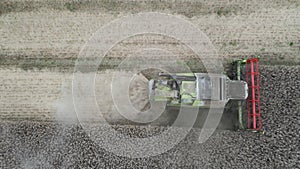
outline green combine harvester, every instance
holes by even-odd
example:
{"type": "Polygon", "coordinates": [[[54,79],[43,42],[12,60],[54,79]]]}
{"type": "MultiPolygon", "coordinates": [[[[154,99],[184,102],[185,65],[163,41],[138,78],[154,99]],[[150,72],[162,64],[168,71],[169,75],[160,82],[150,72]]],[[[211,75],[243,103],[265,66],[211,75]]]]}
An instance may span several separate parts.
{"type": "Polygon", "coordinates": [[[260,104],[259,95],[258,62],[258,58],[254,58],[250,59],[233,61],[232,65],[236,68],[233,68],[236,79],[231,79],[227,76],[223,74],[192,73],[177,73],[173,74],[163,73],[159,73],[159,79],[151,79],[149,82],[149,99],[152,101],[160,102],[158,101],[166,102],[168,107],[178,107],[183,106],[199,108],[222,108],[230,100],[234,100],[238,101],[238,108],[239,126],[242,130],[244,127],[243,122],[242,101],[247,99],[248,115],[248,129],[260,130],[261,126],[259,102],[260,104]],[[246,72],[245,76],[242,81],[242,72],[246,72]]]}

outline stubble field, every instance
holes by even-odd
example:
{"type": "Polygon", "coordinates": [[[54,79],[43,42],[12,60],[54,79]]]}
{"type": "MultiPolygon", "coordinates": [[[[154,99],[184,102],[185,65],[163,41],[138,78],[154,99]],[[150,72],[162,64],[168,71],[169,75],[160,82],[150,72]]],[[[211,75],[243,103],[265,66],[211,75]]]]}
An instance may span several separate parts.
{"type": "MultiPolygon", "coordinates": [[[[277,0],[267,1],[175,1],[171,3],[167,1],[101,1],[93,0],[84,2],[59,0],[51,1],[27,0],[4,1],[0,2],[0,112],[0,150],[2,158],[0,168],[145,168],[298,168],[300,152],[299,148],[300,76],[300,3],[296,1],[281,1],[277,0]],[[190,22],[207,35],[223,60],[223,64],[225,68],[232,59],[260,55],[261,101],[261,109],[264,135],[247,131],[217,130],[207,142],[199,144],[197,139],[201,130],[197,127],[193,128],[187,137],[172,149],[160,155],[152,157],[132,159],[115,155],[92,142],[77,121],[72,99],[72,79],[75,62],[81,49],[95,31],[115,19],[128,15],[148,11],[161,12],[175,15],[190,22]]],[[[133,66],[137,64],[133,61],[119,69],[118,65],[127,57],[132,61],[139,57],[138,50],[145,47],[160,48],[170,51],[173,55],[161,55],[148,58],[147,63],[152,66],[158,62],[165,65],[184,62],[193,71],[200,71],[204,69],[192,51],[184,45],[172,38],[156,35],[136,36],[125,40],[116,45],[106,56],[98,70],[96,81],[96,96],[108,95],[109,91],[102,88],[109,86],[109,80],[111,75],[131,71],[133,66]]],[[[113,124],[117,131],[137,137],[144,137],[159,133],[169,126],[142,126],[113,124]]],[[[111,103],[101,109],[107,118],[118,120],[123,118],[113,110],[111,103]]],[[[142,102],[136,104],[142,108],[145,102],[137,90],[132,89],[134,99],[141,97],[142,102]]],[[[107,126],[101,125],[100,129],[93,129],[104,131],[107,126]]]]}

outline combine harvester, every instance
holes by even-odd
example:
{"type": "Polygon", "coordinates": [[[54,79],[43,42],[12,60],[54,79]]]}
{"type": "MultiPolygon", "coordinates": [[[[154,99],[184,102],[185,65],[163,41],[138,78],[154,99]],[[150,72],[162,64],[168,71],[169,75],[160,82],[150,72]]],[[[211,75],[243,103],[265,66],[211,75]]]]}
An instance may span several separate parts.
{"type": "Polygon", "coordinates": [[[252,58],[245,60],[237,60],[232,63],[232,70],[235,78],[231,80],[228,76],[221,74],[193,73],[178,73],[174,74],[160,73],[159,75],[160,79],[151,79],[149,82],[149,97],[150,101],[160,101],[167,102],[167,107],[174,107],[185,106],[199,108],[218,108],[223,106],[230,100],[236,100],[238,103],[238,114],[239,128],[244,130],[243,119],[243,107],[242,101],[247,99],[248,119],[247,123],[250,130],[259,131],[262,127],[260,108],[260,90],[259,81],[258,58],[252,58]]]}

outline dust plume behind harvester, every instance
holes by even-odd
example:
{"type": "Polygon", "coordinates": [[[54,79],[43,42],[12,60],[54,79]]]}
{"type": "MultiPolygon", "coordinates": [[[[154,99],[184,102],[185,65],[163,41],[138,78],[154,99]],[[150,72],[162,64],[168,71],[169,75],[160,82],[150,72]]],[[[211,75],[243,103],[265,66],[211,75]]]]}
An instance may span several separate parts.
{"type": "Polygon", "coordinates": [[[258,58],[252,58],[250,59],[242,59],[233,61],[230,68],[232,74],[230,77],[226,75],[222,74],[192,73],[178,73],[172,74],[161,72],[158,79],[151,79],[149,82],[149,100],[152,101],[158,102],[162,101],[167,103],[167,107],[177,107],[184,106],[194,108],[219,108],[225,105],[230,100],[238,101],[238,114],[239,128],[244,130],[243,111],[246,108],[242,105],[247,105],[247,129],[260,130],[262,127],[260,111],[260,90],[259,81],[258,58]],[[246,100],[247,104],[243,104],[246,100]]]}

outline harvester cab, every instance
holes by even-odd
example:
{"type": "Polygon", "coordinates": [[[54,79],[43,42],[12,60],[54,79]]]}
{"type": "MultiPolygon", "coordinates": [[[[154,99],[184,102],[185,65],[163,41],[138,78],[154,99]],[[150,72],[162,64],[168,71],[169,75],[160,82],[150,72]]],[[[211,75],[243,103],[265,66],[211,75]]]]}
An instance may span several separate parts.
{"type": "Polygon", "coordinates": [[[248,128],[251,129],[257,130],[261,129],[260,110],[259,103],[260,105],[258,62],[258,58],[253,58],[251,59],[234,61],[235,70],[234,69],[235,78],[231,79],[228,76],[221,74],[193,73],[177,73],[173,74],[163,73],[159,73],[160,79],[151,79],[149,82],[149,99],[152,101],[165,101],[169,107],[179,106],[184,106],[200,108],[217,108],[224,107],[229,100],[234,100],[238,101],[238,110],[239,126],[242,130],[244,128],[243,123],[242,101],[247,100],[248,118],[248,128]]]}

